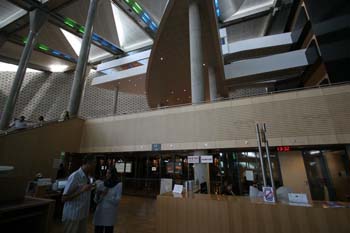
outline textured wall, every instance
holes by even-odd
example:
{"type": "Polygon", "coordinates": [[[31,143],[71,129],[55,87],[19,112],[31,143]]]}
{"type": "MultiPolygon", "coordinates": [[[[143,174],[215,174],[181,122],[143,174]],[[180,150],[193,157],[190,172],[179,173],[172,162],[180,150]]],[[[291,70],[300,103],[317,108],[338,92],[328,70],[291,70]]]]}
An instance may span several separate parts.
{"type": "Polygon", "coordinates": [[[350,144],[350,102],[346,100],[350,99],[350,85],[339,86],[298,91],[224,101],[215,103],[181,107],[129,115],[89,120],[85,122],[82,140],[81,151],[91,152],[146,151],[151,150],[151,143],[162,143],[162,150],[175,150],[221,148],[247,148],[256,147],[255,122],[267,123],[270,146],[300,145],[350,144]]]}
{"type": "MultiPolygon", "coordinates": [[[[36,120],[41,114],[48,120],[57,119],[63,111],[67,108],[73,77],[73,73],[52,73],[50,74],[41,72],[37,73],[29,73],[27,72],[16,107],[14,116],[24,115],[30,120],[36,120]]],[[[96,73],[91,71],[86,83],[86,87],[80,111],[80,115],[86,118],[100,117],[112,115],[115,95],[114,91],[109,91],[91,86],[91,82],[96,73]]],[[[146,98],[142,95],[134,95],[126,93],[119,93],[117,114],[121,114],[137,112],[148,109],[146,98]]],[[[15,73],[13,72],[0,72],[0,112],[2,112],[7,96],[9,93],[15,73]]]]}

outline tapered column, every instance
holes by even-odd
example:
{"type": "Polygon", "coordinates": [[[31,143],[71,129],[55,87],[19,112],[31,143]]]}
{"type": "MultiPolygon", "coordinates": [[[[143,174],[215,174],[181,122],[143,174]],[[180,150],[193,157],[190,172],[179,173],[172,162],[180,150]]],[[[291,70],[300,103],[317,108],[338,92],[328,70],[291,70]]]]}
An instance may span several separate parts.
{"type": "Polygon", "coordinates": [[[47,13],[44,12],[38,9],[34,10],[29,13],[30,21],[30,28],[26,43],[24,48],[19,62],[17,71],[14,79],[12,85],[10,92],[5,104],[1,118],[0,123],[0,130],[4,130],[8,128],[10,122],[14,112],[16,104],[20,91],[26,71],[28,63],[32,53],[32,51],[36,43],[37,36],[38,36],[42,27],[47,19],[47,13]]]}
{"type": "Polygon", "coordinates": [[[192,102],[194,104],[199,103],[205,101],[205,89],[203,59],[203,48],[201,21],[199,5],[199,0],[190,0],[189,7],[189,26],[190,48],[190,58],[191,76],[191,80],[192,102]]]}
{"type": "Polygon", "coordinates": [[[87,68],[90,49],[93,30],[93,24],[97,9],[99,0],[90,0],[90,4],[87,18],[85,26],[85,30],[81,47],[77,65],[75,71],[73,83],[70,95],[68,110],[70,114],[70,116],[74,117],[78,115],[80,105],[82,96],[84,89],[85,79],[87,68]]]}
{"type": "Polygon", "coordinates": [[[216,73],[214,67],[210,66],[208,68],[209,87],[210,93],[210,99],[211,101],[215,101],[217,98],[217,90],[216,77],[216,73]]]}

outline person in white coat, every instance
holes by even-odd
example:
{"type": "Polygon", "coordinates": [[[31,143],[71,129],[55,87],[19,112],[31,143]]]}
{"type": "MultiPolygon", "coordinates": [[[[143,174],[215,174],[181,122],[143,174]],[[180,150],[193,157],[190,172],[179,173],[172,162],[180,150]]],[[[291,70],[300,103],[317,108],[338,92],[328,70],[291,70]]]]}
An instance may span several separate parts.
{"type": "Polygon", "coordinates": [[[98,185],[97,186],[96,194],[94,199],[97,205],[93,220],[93,223],[95,227],[95,233],[113,233],[114,226],[116,222],[117,218],[119,201],[120,201],[122,194],[122,183],[118,180],[117,172],[115,168],[110,168],[112,169],[107,170],[106,181],[98,185]]]}

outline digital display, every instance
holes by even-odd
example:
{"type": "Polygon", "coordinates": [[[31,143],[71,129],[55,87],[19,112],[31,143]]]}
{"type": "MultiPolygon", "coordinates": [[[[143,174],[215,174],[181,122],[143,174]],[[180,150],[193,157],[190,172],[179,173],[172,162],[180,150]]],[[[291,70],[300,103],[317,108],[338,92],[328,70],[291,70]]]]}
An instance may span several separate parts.
{"type": "Polygon", "coordinates": [[[291,150],[290,146],[279,146],[278,148],[277,146],[277,151],[280,152],[287,152],[291,151],[291,150]]]}

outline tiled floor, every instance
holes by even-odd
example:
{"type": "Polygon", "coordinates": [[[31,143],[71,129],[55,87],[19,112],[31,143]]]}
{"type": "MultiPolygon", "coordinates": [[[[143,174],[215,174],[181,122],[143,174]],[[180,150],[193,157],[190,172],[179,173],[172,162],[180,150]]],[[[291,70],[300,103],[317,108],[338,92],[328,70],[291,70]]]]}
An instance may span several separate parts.
{"type": "MultiPolygon", "coordinates": [[[[156,199],[127,196],[123,196],[119,206],[119,213],[118,220],[114,232],[117,233],[155,233],[156,231],[155,223],[156,219],[156,208],[155,210],[156,203],[156,199]]],[[[55,224],[52,233],[63,233],[63,224],[55,224]]],[[[93,233],[92,216],[91,214],[88,227],[88,233],[93,233]]]]}

